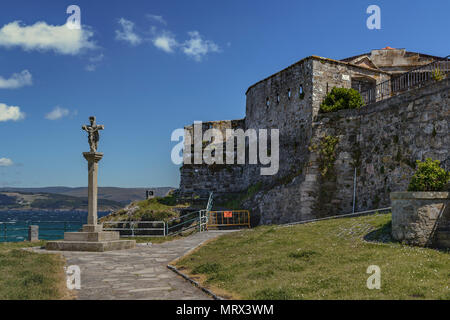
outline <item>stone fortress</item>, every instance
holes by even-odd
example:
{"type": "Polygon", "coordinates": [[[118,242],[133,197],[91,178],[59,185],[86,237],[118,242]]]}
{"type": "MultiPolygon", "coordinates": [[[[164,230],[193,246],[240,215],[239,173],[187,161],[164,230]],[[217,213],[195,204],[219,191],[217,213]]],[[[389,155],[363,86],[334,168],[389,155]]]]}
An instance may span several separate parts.
{"type": "MultiPolygon", "coordinates": [[[[181,177],[179,193],[185,197],[206,190],[214,192],[217,197],[242,193],[253,187],[254,192],[250,198],[244,201],[243,208],[251,210],[254,224],[282,223],[305,220],[352,212],[354,205],[356,211],[390,207],[389,192],[406,190],[417,160],[423,160],[427,157],[440,160],[445,168],[449,170],[449,142],[448,125],[450,116],[449,105],[449,79],[444,77],[443,81],[431,81],[422,86],[395,93],[390,81],[400,75],[444,58],[387,47],[382,49],[341,60],[336,60],[315,56],[308,57],[250,86],[246,93],[246,118],[238,120],[203,122],[203,131],[214,127],[224,132],[226,128],[240,129],[280,129],[279,172],[273,176],[260,176],[260,165],[185,164],[180,169],[181,177]],[[330,113],[319,113],[320,106],[326,95],[333,87],[353,88],[361,92],[367,103],[360,109],[346,110],[330,113]],[[332,157],[326,156],[321,151],[327,137],[336,138],[332,157]],[[379,84],[388,84],[390,92],[383,96],[379,97],[379,84]],[[375,98],[367,96],[367,92],[377,93],[375,98]],[[328,168],[327,173],[323,174],[323,167],[328,168]]],[[[185,130],[192,130],[192,126],[187,126],[185,130]]]]}

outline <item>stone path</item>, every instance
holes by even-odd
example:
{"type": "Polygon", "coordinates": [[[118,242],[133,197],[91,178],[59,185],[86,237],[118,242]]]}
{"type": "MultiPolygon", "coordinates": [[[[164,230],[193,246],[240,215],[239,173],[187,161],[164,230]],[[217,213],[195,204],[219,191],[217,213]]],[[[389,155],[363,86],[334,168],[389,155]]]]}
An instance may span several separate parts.
{"type": "MultiPolygon", "coordinates": [[[[77,291],[77,298],[82,300],[139,299],[160,299],[164,300],[179,299],[191,300],[210,299],[210,297],[167,268],[167,264],[177,258],[182,256],[205,241],[226,233],[226,231],[208,231],[210,232],[197,233],[188,237],[159,244],[146,245],[142,244],[133,249],[100,253],[82,252],[57,252],[64,255],[67,261],[67,265],[79,265],[81,272],[81,289],[77,291]]],[[[34,249],[35,252],[46,253],[50,252],[42,249],[34,249]]]]}

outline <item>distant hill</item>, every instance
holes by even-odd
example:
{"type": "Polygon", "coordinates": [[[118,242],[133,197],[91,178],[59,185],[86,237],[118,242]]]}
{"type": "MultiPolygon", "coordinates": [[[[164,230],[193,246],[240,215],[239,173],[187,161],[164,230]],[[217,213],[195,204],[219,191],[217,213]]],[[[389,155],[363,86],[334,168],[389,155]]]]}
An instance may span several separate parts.
{"type": "MultiPolygon", "coordinates": [[[[131,202],[145,199],[146,190],[155,190],[155,196],[165,196],[167,193],[176,188],[168,187],[146,188],[129,188],[107,187],[98,187],[98,196],[99,200],[109,200],[119,202],[123,205],[127,205],[131,202]]],[[[57,187],[28,188],[16,188],[6,187],[0,188],[0,192],[10,191],[13,192],[38,193],[47,193],[64,195],[69,196],[87,198],[88,191],[87,187],[77,187],[73,188],[56,186],[57,187]]]]}
{"type": "MultiPolygon", "coordinates": [[[[76,197],[59,194],[45,193],[37,193],[12,191],[10,192],[0,192],[0,211],[11,210],[73,210],[88,211],[88,202],[87,197],[76,197]]],[[[122,203],[115,201],[103,199],[98,199],[98,211],[111,211],[116,210],[122,207],[122,203]]]]}

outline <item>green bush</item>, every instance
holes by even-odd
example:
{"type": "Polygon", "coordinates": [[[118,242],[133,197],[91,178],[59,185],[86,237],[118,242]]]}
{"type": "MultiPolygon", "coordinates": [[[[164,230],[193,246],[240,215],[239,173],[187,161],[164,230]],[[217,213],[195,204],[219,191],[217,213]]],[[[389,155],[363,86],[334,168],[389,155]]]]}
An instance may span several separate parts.
{"type": "Polygon", "coordinates": [[[344,109],[359,109],[364,103],[362,97],[358,91],[354,89],[341,88],[333,87],[331,91],[327,95],[321,105],[320,110],[322,113],[333,112],[344,109]]]}
{"type": "Polygon", "coordinates": [[[408,191],[445,191],[448,185],[450,178],[450,173],[444,169],[440,167],[440,161],[434,161],[430,158],[427,158],[424,162],[416,161],[418,168],[412,178],[408,187],[408,191]]]}

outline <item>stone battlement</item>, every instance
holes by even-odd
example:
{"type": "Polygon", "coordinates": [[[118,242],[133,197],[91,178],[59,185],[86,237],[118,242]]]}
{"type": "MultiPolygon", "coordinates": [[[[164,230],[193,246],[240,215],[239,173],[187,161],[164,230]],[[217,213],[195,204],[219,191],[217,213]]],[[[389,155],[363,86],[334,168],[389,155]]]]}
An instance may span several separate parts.
{"type": "MultiPolygon", "coordinates": [[[[355,167],[357,172],[357,186],[356,209],[361,210],[378,208],[389,204],[389,192],[404,190],[411,176],[415,161],[430,157],[444,162],[448,168],[448,148],[450,144],[448,132],[449,112],[448,105],[449,79],[432,83],[422,88],[414,89],[364,107],[359,110],[344,110],[329,114],[319,114],[320,105],[328,92],[334,87],[352,88],[363,91],[389,79],[393,76],[387,69],[407,68],[405,61],[423,64],[429,62],[432,56],[408,53],[403,50],[385,53],[390,57],[397,55],[398,59],[391,59],[391,65],[386,64],[386,59],[372,59],[367,54],[341,61],[311,56],[251,86],[247,92],[246,117],[233,125],[243,129],[280,129],[280,161],[278,174],[271,176],[260,176],[259,171],[260,165],[186,165],[181,168],[180,193],[187,193],[203,189],[219,192],[242,192],[258,183],[263,189],[245,203],[245,208],[252,209],[252,215],[259,215],[262,223],[283,223],[351,212],[353,203],[353,186],[355,167]],[[319,148],[322,139],[327,136],[337,137],[336,156],[330,175],[325,177],[320,172],[323,165],[319,148]],[[383,61],[383,65],[377,68],[376,61],[383,61]]],[[[220,122],[204,123],[205,129],[215,125],[220,122]]]]}

